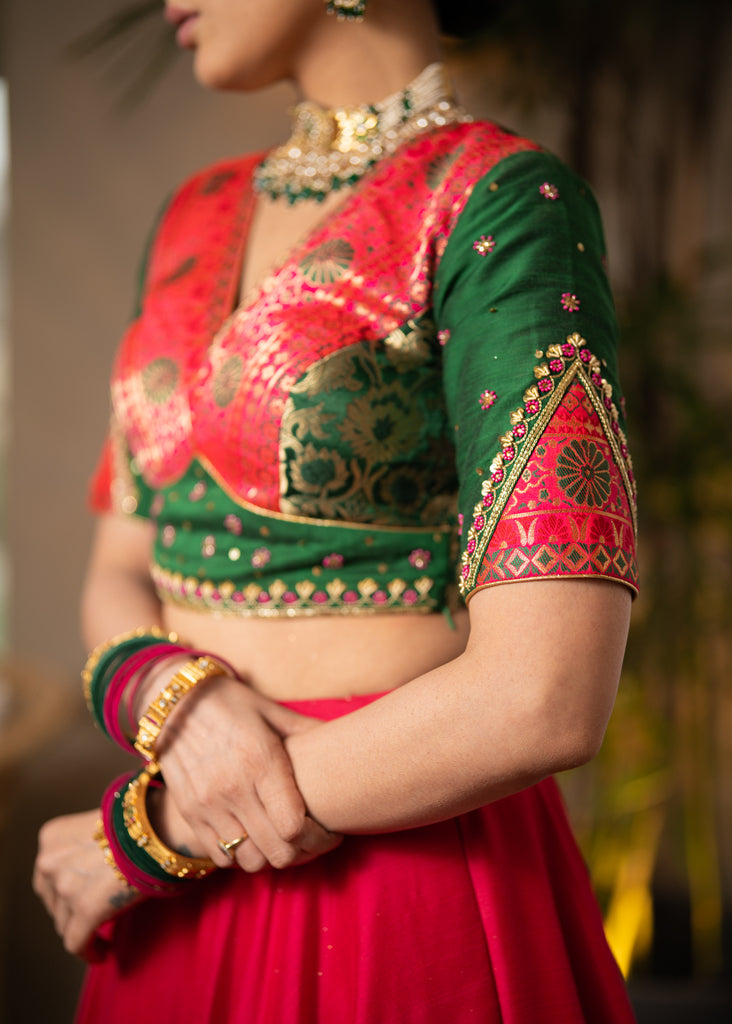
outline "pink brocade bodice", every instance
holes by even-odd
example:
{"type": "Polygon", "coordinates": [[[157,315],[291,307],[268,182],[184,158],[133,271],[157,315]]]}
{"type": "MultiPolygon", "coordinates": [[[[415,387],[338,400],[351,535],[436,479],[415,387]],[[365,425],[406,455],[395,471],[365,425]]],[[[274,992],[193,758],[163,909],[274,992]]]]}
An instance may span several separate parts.
{"type": "MultiPolygon", "coordinates": [[[[269,512],[294,511],[285,494],[293,485],[283,480],[281,446],[294,387],[317,366],[325,370],[329,359],[350,345],[375,345],[392,365],[411,361],[422,368],[424,348],[431,347],[432,364],[439,360],[432,331],[419,328],[430,309],[435,263],[478,175],[499,160],[532,144],[487,125],[479,138],[471,125],[460,125],[424,136],[410,144],[399,160],[386,160],[372,171],[301,245],[296,247],[249,301],[232,312],[254,199],[250,181],[257,157],[222,164],[194,179],[173,199],[152,250],[142,317],[127,333],[118,357],[113,380],[113,404],[141,473],[152,488],[168,485],[185,471],[195,456],[201,458],[236,497],[269,512]],[[470,132],[470,147],[461,141],[470,132]]],[[[372,521],[394,522],[394,503],[375,503],[365,515],[372,521]]],[[[403,444],[409,455],[419,439],[408,435],[403,444]]],[[[384,402],[393,401],[393,387],[384,386],[384,402]]],[[[369,405],[378,405],[372,383],[369,405]]],[[[335,518],[351,519],[352,508],[335,518]]],[[[347,463],[354,451],[340,451],[347,463]]]]}
{"type": "Polygon", "coordinates": [[[223,162],[191,178],[166,208],[149,254],[139,315],[123,338],[112,377],[113,420],[107,455],[94,482],[94,506],[151,517],[157,524],[152,576],[161,599],[240,614],[317,614],[348,611],[433,611],[448,604],[447,592],[457,583],[464,598],[483,586],[531,578],[587,576],[619,580],[635,590],[635,491],[617,375],[615,316],[604,267],[604,238],[590,189],[555,158],[493,124],[462,123],[423,133],[374,166],[240,306],[235,305],[255,198],[251,183],[258,156],[223,162]]]}

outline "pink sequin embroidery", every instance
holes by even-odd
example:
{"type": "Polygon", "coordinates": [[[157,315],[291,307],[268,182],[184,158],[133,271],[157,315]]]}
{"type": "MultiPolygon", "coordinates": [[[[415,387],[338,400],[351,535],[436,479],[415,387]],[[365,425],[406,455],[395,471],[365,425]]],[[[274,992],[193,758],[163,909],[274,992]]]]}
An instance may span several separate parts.
{"type": "Polygon", "coordinates": [[[329,569],[339,569],[343,567],[344,563],[344,556],[337,553],[332,553],[323,558],[322,563],[323,567],[329,569]]]}
{"type": "Polygon", "coordinates": [[[479,255],[484,256],[492,252],[493,252],[496,243],[492,236],[482,236],[478,239],[474,241],[472,247],[479,255]]]}
{"type": "Polygon", "coordinates": [[[561,297],[561,302],[562,306],[566,311],[575,312],[579,310],[581,304],[579,299],[574,293],[564,292],[561,297]]]}
{"type": "Polygon", "coordinates": [[[429,551],[422,549],[414,549],[408,557],[409,563],[415,568],[422,570],[427,568],[431,560],[431,554],[429,551]]]}
{"type": "Polygon", "coordinates": [[[544,182],[539,189],[540,194],[546,198],[553,201],[558,199],[560,194],[557,186],[548,182],[544,182]]]}
{"type": "Polygon", "coordinates": [[[255,568],[263,568],[268,564],[271,558],[271,552],[265,547],[259,547],[253,553],[251,559],[251,565],[255,568]]]}

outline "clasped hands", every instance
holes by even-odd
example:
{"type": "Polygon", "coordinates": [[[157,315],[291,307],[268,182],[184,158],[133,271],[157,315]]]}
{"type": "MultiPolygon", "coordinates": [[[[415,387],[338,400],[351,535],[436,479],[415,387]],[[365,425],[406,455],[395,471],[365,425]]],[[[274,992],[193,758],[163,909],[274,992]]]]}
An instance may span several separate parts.
{"type": "Polygon", "coordinates": [[[268,866],[280,869],[305,863],[337,847],[343,838],[327,831],[308,815],[283,743],[285,738],[320,725],[319,720],[303,716],[268,699],[229,676],[214,678],[189,696],[166,724],[157,753],[167,789],[156,816],[161,835],[176,849],[188,848],[196,856],[207,855],[222,869],[235,863],[246,872],[257,872],[268,866]],[[243,837],[247,838],[227,852],[222,847],[243,837]]]}
{"type": "MultiPolygon", "coordinates": [[[[278,869],[303,864],[337,847],[343,837],[329,832],[308,815],[283,743],[287,737],[318,726],[320,721],[297,713],[266,698],[229,676],[220,676],[189,696],[166,724],[157,753],[165,780],[165,790],[158,790],[148,812],[161,837],[173,848],[193,856],[208,855],[221,869],[236,866],[251,874],[270,866],[278,869]]],[[[33,881],[34,888],[51,915],[68,951],[90,960],[99,956],[102,947],[95,933],[101,924],[141,897],[114,876],[92,836],[98,811],[60,817],[47,823],[41,831],[33,881]]]]}

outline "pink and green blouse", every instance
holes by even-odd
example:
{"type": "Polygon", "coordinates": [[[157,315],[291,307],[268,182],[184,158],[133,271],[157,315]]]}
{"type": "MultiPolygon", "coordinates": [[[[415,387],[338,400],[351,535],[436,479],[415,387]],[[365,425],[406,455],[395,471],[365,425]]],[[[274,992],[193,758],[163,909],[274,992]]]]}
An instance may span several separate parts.
{"type": "Polygon", "coordinates": [[[149,252],[138,313],[123,339],[112,374],[112,429],[91,491],[94,509],[150,518],[156,525],[151,575],[162,601],[234,615],[276,615],[441,610],[489,585],[542,578],[593,577],[615,580],[636,590],[635,493],[617,374],[615,317],[605,272],[603,235],[592,193],[558,159],[490,123],[465,123],[427,132],[376,164],[243,305],[236,304],[242,261],[256,196],[251,186],[257,155],[220,163],[189,180],[166,207],[149,252]]]}

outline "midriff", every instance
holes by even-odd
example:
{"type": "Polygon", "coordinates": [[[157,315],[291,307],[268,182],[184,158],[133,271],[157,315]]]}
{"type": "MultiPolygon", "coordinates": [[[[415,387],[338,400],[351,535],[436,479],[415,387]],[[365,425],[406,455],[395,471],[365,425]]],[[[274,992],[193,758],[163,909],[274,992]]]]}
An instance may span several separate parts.
{"type": "Polygon", "coordinates": [[[166,628],[176,631],[185,642],[195,648],[214,652],[231,663],[248,683],[267,697],[280,701],[334,698],[391,690],[457,657],[465,649],[468,633],[468,615],[464,608],[453,614],[453,624],[442,614],[329,615],[285,618],[219,618],[174,605],[163,605],[166,628]]]}

